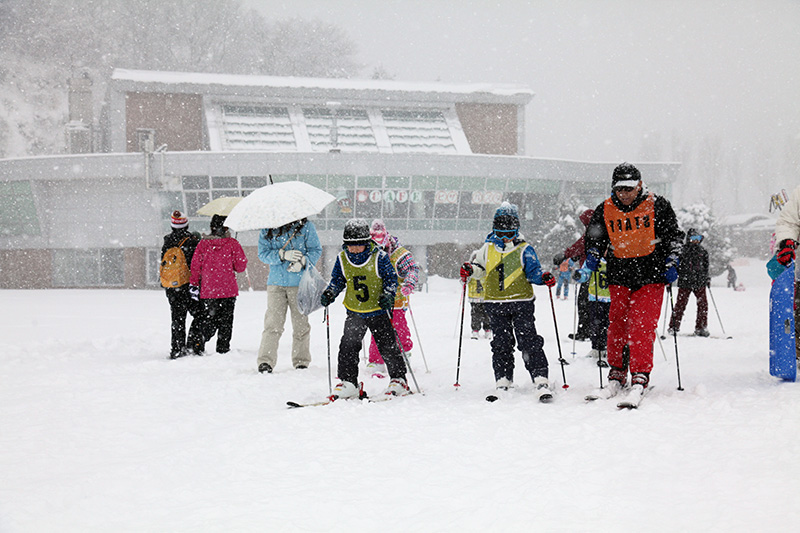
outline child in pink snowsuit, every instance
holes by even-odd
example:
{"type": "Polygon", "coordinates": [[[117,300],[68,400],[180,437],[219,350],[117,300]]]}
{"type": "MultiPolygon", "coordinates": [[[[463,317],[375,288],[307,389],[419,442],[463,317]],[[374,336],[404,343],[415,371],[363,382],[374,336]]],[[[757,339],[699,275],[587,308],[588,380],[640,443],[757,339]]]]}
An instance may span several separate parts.
{"type": "MultiPolygon", "coordinates": [[[[389,256],[398,276],[399,287],[397,292],[392,315],[392,323],[399,339],[403,351],[409,353],[413,346],[410,330],[406,320],[405,311],[408,307],[409,297],[417,285],[419,268],[412,255],[408,250],[400,245],[396,237],[389,235],[382,220],[377,219],[372,222],[370,230],[373,241],[383,248],[389,256]]],[[[386,373],[386,368],[375,341],[372,337],[370,344],[367,369],[373,376],[384,377],[386,373]]]]}

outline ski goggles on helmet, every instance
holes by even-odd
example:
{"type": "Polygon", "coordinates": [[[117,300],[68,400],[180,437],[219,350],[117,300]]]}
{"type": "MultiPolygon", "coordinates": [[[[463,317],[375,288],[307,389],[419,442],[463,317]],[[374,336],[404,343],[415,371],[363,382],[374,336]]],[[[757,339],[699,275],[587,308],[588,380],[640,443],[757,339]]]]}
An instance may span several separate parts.
{"type": "Polygon", "coordinates": [[[693,242],[700,242],[703,240],[703,236],[701,235],[691,235],[693,236],[689,237],[689,240],[693,242]]]}
{"type": "Polygon", "coordinates": [[[493,231],[496,236],[501,239],[514,239],[518,234],[518,229],[494,229],[493,231]]]}

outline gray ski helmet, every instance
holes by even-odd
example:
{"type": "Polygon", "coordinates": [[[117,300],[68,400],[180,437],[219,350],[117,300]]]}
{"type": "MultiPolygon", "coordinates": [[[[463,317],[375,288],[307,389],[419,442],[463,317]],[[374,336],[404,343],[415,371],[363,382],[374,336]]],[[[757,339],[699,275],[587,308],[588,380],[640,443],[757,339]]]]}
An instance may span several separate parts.
{"type": "Polygon", "coordinates": [[[520,224],[517,206],[506,201],[505,200],[497,210],[496,210],[493,221],[493,228],[501,230],[510,230],[519,229],[520,224]]]}
{"type": "Polygon", "coordinates": [[[343,233],[343,242],[347,245],[365,245],[370,241],[371,237],[369,225],[365,219],[361,218],[353,218],[346,222],[343,233]]]}

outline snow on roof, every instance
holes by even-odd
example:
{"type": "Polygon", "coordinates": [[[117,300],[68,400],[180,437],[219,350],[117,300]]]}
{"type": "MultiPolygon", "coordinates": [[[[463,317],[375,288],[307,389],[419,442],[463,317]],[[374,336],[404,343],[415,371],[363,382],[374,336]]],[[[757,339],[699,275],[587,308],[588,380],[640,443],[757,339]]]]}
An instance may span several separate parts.
{"type": "Polygon", "coordinates": [[[745,213],[720,217],[718,224],[722,226],[750,226],[748,227],[765,226],[774,225],[777,219],[761,213],[745,213]]]}
{"type": "Polygon", "coordinates": [[[124,69],[115,69],[112,74],[112,82],[124,82],[149,85],[177,85],[262,88],[339,91],[369,91],[411,93],[432,93],[454,97],[461,95],[467,100],[471,100],[470,96],[487,95],[510,102],[521,103],[528,103],[534,95],[531,89],[524,85],[511,84],[479,83],[452,84],[446,83],[364,79],[283,77],[254,75],[152,71],[124,69]]]}

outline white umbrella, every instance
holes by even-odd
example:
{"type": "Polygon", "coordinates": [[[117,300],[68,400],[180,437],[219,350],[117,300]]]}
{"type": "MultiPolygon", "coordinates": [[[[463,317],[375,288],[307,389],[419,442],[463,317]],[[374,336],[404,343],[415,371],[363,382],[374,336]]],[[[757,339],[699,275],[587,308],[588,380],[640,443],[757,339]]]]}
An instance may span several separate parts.
{"type": "Polygon", "coordinates": [[[211,201],[203,206],[197,211],[197,215],[210,216],[217,215],[228,216],[233,208],[244,198],[241,197],[220,197],[211,201]]]}
{"type": "Polygon", "coordinates": [[[306,183],[298,181],[291,181],[268,185],[257,189],[247,196],[232,209],[226,220],[225,225],[235,231],[243,231],[267,228],[277,228],[289,223],[318,213],[335,200],[334,196],[324,191],[306,183]]]}

